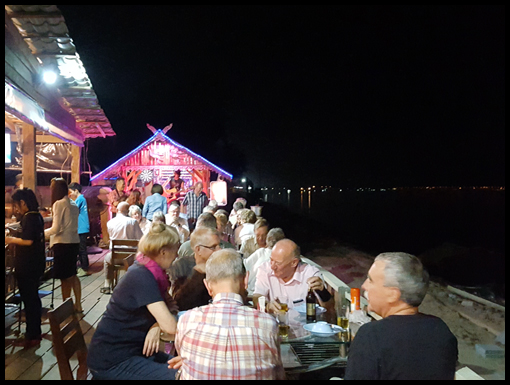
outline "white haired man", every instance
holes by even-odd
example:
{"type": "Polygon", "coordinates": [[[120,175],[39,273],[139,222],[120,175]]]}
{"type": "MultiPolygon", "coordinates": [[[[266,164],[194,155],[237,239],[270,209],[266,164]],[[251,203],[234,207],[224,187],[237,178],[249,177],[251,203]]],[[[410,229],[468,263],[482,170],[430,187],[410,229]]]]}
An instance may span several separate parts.
{"type": "Polygon", "coordinates": [[[180,207],[179,203],[174,201],[169,205],[168,212],[165,217],[166,224],[170,226],[175,228],[179,234],[181,245],[189,239],[190,233],[187,221],[183,218],[180,217],[180,207]]]}
{"type": "Polygon", "coordinates": [[[276,320],[271,316],[244,305],[247,278],[241,257],[234,249],[224,249],[212,253],[205,265],[205,277],[203,283],[214,302],[188,311],[179,319],[175,343],[179,356],[168,361],[169,369],[179,369],[180,379],[215,380],[269,380],[286,379],[281,359],[276,320]]]}
{"type": "Polygon", "coordinates": [[[361,326],[351,344],[345,376],[345,379],[366,380],[453,380],[458,354],[457,340],[443,321],[437,317],[420,313],[418,308],[426,294],[429,283],[429,277],[420,260],[412,255],[398,252],[379,254],[375,259],[362,286],[364,294],[368,301],[368,309],[380,315],[384,319],[361,326]]]}

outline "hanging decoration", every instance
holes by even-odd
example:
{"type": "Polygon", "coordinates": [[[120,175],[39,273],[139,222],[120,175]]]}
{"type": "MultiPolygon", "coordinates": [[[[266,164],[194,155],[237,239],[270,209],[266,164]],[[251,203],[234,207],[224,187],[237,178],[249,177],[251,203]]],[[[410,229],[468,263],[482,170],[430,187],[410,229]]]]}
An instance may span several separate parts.
{"type": "Polygon", "coordinates": [[[145,169],[147,170],[143,170],[139,176],[139,178],[142,182],[147,183],[151,182],[153,179],[153,170],[151,170],[145,169]]]}

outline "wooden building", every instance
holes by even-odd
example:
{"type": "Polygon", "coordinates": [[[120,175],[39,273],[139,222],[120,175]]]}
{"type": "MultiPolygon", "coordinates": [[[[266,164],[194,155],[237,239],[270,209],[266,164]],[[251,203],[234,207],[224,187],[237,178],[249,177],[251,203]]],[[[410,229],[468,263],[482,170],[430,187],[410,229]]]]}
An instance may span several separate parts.
{"type": "Polygon", "coordinates": [[[123,177],[126,182],[126,190],[131,190],[136,187],[144,187],[146,195],[150,195],[150,189],[154,183],[161,184],[165,190],[170,189],[170,181],[173,177],[175,170],[181,170],[181,178],[185,182],[185,191],[199,181],[203,183],[205,193],[210,197],[210,190],[211,180],[215,181],[216,179],[232,181],[232,175],[212,163],[206,159],[168,137],[165,133],[171,128],[171,124],[162,130],[157,130],[148,124],[149,129],[153,132],[153,136],[136,148],[96,175],[91,178],[91,185],[113,185],[117,177],[123,177]]]}
{"type": "MultiPolygon", "coordinates": [[[[80,160],[85,139],[116,135],[99,104],[96,95],[71,38],[63,16],[56,5],[5,5],[5,127],[6,141],[17,143],[11,147],[20,150],[16,160],[6,157],[5,169],[22,172],[24,186],[36,190],[38,172],[57,172],[61,174],[70,174],[70,182],[80,182],[80,160]],[[63,161],[54,156],[44,167],[42,151],[45,159],[50,159],[57,151],[66,154],[63,161]],[[53,82],[49,84],[47,74],[52,74],[53,82]]],[[[6,146],[6,153],[11,149],[6,146]]]]}

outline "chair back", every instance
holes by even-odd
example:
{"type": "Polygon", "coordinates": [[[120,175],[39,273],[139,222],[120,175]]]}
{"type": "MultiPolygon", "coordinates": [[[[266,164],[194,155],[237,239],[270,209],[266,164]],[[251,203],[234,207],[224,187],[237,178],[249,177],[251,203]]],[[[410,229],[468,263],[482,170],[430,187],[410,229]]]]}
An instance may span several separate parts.
{"type": "Polygon", "coordinates": [[[124,265],[124,260],[129,257],[133,256],[132,260],[134,261],[134,257],[138,250],[138,240],[134,239],[129,239],[125,240],[112,240],[112,264],[117,265],[124,265]]]}
{"type": "Polygon", "coordinates": [[[78,360],[77,380],[86,380],[88,371],[87,362],[87,353],[88,351],[79,322],[74,311],[74,304],[72,298],[69,298],[53,310],[47,312],[50,325],[54,350],[57,360],[61,380],[74,380],[69,360],[76,352],[78,360]]]}
{"type": "Polygon", "coordinates": [[[114,268],[114,273],[112,285],[114,287],[117,285],[119,277],[119,270],[123,270],[127,271],[128,267],[132,265],[134,262],[135,257],[138,250],[138,240],[134,239],[129,239],[125,240],[111,240],[112,244],[112,264],[114,268]]]}

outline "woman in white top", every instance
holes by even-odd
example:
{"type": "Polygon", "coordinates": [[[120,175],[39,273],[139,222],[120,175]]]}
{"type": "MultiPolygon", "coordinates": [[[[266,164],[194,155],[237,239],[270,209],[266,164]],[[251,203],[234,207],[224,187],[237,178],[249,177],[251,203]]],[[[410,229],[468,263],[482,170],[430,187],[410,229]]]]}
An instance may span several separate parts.
{"type": "Polygon", "coordinates": [[[80,313],[84,311],[81,305],[81,284],[77,274],[76,266],[79,249],[78,221],[79,213],[79,209],[75,203],[68,196],[68,184],[63,178],[53,178],[50,186],[52,205],[52,227],[45,230],[45,237],[50,239],[50,246],[54,253],[53,277],[61,280],[61,286],[63,301],[71,296],[71,289],[74,293],[75,299],[75,311],[80,313]]]}
{"type": "Polygon", "coordinates": [[[129,209],[128,213],[129,217],[130,217],[138,221],[138,223],[143,234],[146,234],[149,230],[150,226],[150,222],[144,217],[142,217],[142,211],[141,209],[138,205],[134,204],[130,206],[129,205],[129,209]]]}

